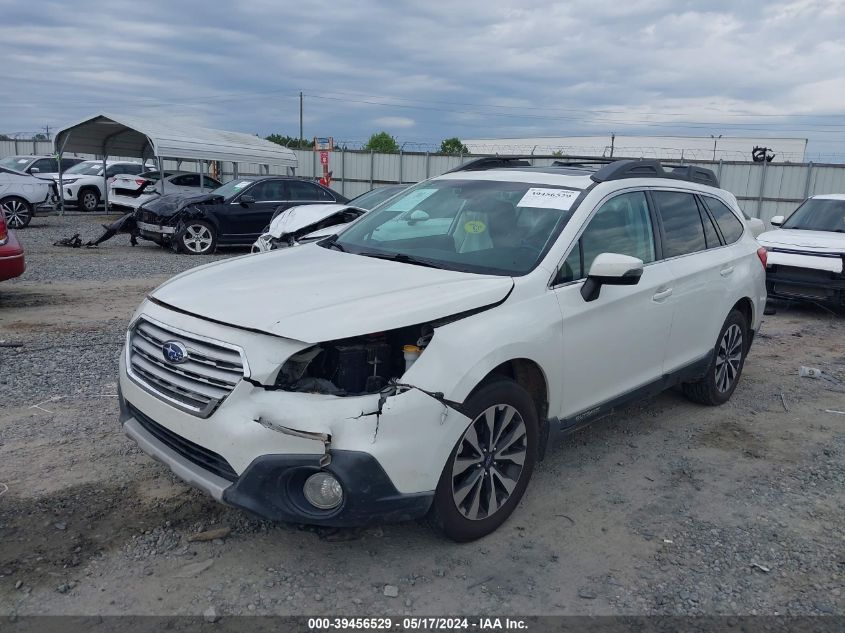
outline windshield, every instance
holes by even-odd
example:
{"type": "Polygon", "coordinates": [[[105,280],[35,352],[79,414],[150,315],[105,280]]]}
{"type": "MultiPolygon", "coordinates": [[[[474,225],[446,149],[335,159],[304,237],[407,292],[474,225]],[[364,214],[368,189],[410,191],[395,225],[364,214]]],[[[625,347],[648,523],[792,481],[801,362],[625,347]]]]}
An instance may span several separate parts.
{"type": "Polygon", "coordinates": [[[87,161],[77,164],[65,171],[64,174],[89,175],[100,175],[102,172],[102,163],[98,161],[87,161]]]}
{"type": "Polygon", "coordinates": [[[9,169],[19,171],[23,171],[29,163],[33,162],[33,158],[29,157],[24,157],[12,156],[0,160],[0,166],[9,169]]]}
{"type": "Polygon", "coordinates": [[[368,210],[371,210],[381,203],[396,195],[407,187],[401,186],[387,186],[374,189],[359,196],[350,201],[349,205],[368,210]]]}
{"type": "Polygon", "coordinates": [[[510,276],[526,274],[535,267],[572,215],[574,203],[581,191],[542,184],[477,180],[457,180],[446,179],[425,182],[408,189],[352,225],[335,239],[322,244],[327,248],[337,248],[355,254],[461,271],[510,276]]]}
{"type": "Polygon", "coordinates": [[[788,219],[781,227],[788,229],[798,229],[822,231],[845,232],[845,200],[810,198],[803,203],[788,219]]]}
{"type": "Polygon", "coordinates": [[[253,182],[252,180],[239,178],[229,182],[217,188],[210,192],[211,194],[220,196],[227,199],[239,193],[253,182]]]}

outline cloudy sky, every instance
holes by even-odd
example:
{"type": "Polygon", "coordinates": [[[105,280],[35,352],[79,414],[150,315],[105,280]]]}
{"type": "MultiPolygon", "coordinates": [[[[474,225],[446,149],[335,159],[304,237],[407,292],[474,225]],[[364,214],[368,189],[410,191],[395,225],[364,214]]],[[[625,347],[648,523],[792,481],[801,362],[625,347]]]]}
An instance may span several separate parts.
{"type": "Polygon", "coordinates": [[[412,148],[450,136],[465,138],[587,134],[784,136],[809,137],[809,155],[835,155],[845,161],[845,0],[695,0],[579,0],[551,2],[491,0],[411,2],[407,0],[310,2],[287,0],[241,0],[236,3],[99,0],[47,1],[0,0],[4,26],[0,47],[4,96],[0,106],[0,133],[32,132],[67,124],[99,111],[153,115],[209,126],[264,135],[273,132],[295,136],[299,131],[299,90],[305,94],[304,136],[327,135],[352,143],[366,140],[372,132],[384,129],[412,148]]]}

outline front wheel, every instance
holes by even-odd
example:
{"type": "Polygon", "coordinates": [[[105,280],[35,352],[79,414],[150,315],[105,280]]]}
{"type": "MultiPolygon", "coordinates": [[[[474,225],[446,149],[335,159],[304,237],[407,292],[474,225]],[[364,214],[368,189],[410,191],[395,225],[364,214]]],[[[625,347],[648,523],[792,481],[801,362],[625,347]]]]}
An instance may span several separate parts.
{"type": "Polygon", "coordinates": [[[748,326],[745,314],[733,309],[729,314],[720,332],[705,375],[697,381],[683,384],[682,389],[686,397],[695,402],[711,406],[722,405],[730,399],[740,379],[748,347],[748,326]]]}
{"type": "Polygon", "coordinates": [[[188,254],[201,255],[213,253],[216,247],[217,239],[216,232],[213,226],[207,222],[203,221],[191,221],[186,225],[184,229],[178,237],[178,244],[181,251],[188,254]]]}
{"type": "Polygon", "coordinates": [[[536,409],[530,395],[520,386],[511,380],[500,379],[481,387],[465,402],[465,412],[472,421],[450,455],[440,477],[429,518],[432,525],[448,537],[459,542],[471,541],[491,533],[501,525],[513,511],[523,496],[537,459],[539,426],[536,409]]]}
{"type": "Polygon", "coordinates": [[[11,196],[0,200],[0,207],[5,215],[8,226],[14,229],[20,229],[26,227],[30,222],[33,216],[33,208],[31,204],[22,198],[15,196],[11,196]]]}
{"type": "Polygon", "coordinates": [[[95,212],[99,206],[100,200],[100,196],[99,191],[93,188],[83,188],[78,195],[78,205],[80,209],[85,212],[95,212]]]}

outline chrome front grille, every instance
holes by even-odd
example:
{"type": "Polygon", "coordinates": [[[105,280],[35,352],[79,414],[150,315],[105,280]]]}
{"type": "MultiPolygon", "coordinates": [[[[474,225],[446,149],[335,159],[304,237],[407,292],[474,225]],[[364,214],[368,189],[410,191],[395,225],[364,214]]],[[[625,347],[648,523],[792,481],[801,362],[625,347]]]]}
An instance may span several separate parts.
{"type": "Polygon", "coordinates": [[[145,390],[176,407],[200,417],[208,417],[227,396],[244,375],[243,359],[239,351],[231,346],[172,328],[142,317],[135,323],[128,336],[128,370],[131,378],[145,390]],[[173,341],[180,343],[187,349],[187,359],[178,363],[168,362],[163,352],[164,343],[173,341]]]}

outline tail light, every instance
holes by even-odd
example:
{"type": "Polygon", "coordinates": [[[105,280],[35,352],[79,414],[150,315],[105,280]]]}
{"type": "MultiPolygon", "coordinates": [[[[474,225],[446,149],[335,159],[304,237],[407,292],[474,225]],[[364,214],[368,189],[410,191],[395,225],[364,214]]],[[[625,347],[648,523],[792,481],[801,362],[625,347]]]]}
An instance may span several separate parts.
{"type": "Polygon", "coordinates": [[[8,231],[4,213],[2,209],[0,209],[0,245],[5,244],[8,238],[8,231]]]}
{"type": "Polygon", "coordinates": [[[767,249],[763,247],[757,248],[757,255],[760,260],[762,265],[765,269],[767,265],[767,249]]]}
{"type": "Polygon", "coordinates": [[[139,187],[144,185],[147,181],[146,180],[141,178],[136,178],[135,181],[136,185],[140,186],[139,187]]]}

